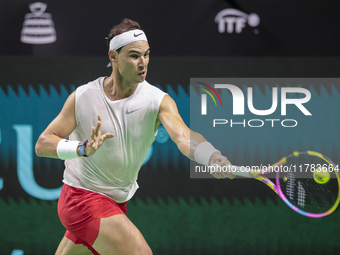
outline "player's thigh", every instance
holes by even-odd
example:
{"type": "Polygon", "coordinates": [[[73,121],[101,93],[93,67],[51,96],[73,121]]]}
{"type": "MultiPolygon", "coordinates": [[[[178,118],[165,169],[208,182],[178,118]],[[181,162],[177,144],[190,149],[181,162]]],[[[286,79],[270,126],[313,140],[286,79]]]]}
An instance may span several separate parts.
{"type": "Polygon", "coordinates": [[[101,219],[99,233],[97,238],[93,245],[93,247],[96,251],[102,255],[118,254],[123,255],[149,255],[153,253],[141,233],[133,223],[129,220],[125,214],[119,214],[113,216],[101,219]]]}
{"type": "Polygon", "coordinates": [[[93,255],[93,254],[88,248],[81,244],[75,244],[70,240],[64,236],[59,245],[55,254],[56,255],[93,255]]]}

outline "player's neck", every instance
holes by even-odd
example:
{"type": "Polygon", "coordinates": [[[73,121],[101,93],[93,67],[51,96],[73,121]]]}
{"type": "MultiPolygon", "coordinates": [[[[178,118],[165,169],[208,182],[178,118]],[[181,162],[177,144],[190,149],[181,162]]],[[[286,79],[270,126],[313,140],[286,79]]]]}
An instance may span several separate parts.
{"type": "Polygon", "coordinates": [[[125,80],[115,76],[116,75],[112,75],[109,77],[105,78],[104,83],[104,91],[107,97],[113,101],[123,99],[128,97],[132,95],[136,89],[138,85],[138,84],[127,83],[125,80]]]}

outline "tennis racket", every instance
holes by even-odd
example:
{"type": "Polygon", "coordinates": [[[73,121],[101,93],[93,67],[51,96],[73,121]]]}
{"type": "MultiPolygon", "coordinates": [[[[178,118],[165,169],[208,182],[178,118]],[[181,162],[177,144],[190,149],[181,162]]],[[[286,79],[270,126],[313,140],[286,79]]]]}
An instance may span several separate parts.
{"type": "MultiPolygon", "coordinates": [[[[328,215],[335,211],[340,201],[340,180],[338,174],[339,168],[332,160],[318,152],[310,151],[299,151],[291,154],[283,158],[275,164],[271,166],[254,169],[249,167],[229,166],[229,171],[236,176],[241,176],[258,180],[270,187],[289,207],[298,213],[311,218],[320,218],[328,215]],[[275,178],[275,183],[270,180],[275,178]]],[[[218,165],[214,165],[216,172],[216,166],[218,170],[218,165]]]]}

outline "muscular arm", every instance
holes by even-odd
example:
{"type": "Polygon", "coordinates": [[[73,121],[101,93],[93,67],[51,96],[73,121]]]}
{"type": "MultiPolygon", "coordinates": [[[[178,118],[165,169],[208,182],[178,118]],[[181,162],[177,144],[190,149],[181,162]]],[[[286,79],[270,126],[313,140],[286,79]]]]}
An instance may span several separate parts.
{"type": "MultiPolygon", "coordinates": [[[[194,152],[198,145],[206,140],[202,135],[189,129],[184,122],[181,117],[179,113],[175,102],[170,96],[166,95],[163,99],[161,103],[159,112],[158,119],[163,125],[169,134],[171,138],[177,145],[180,151],[186,156],[190,159],[195,161],[194,156],[194,152]]],[[[222,155],[218,152],[212,154],[210,160],[210,164],[215,163],[219,164],[223,166],[230,164],[227,158],[222,155]]],[[[227,173],[227,177],[232,178],[233,176],[229,173],[227,173]]],[[[214,175],[216,177],[220,177],[218,176],[214,175]]]]}
{"type": "Polygon", "coordinates": [[[75,92],[73,92],[68,98],[65,103],[61,111],[58,115],[48,126],[42,133],[39,138],[36,144],[35,149],[36,153],[39,157],[43,157],[58,158],[56,150],[59,141],[68,137],[76,127],[75,110],[75,92]]]}
{"type": "Polygon", "coordinates": [[[200,134],[189,129],[184,122],[181,117],[179,113],[176,105],[173,99],[169,96],[165,95],[160,106],[159,114],[158,115],[158,119],[163,125],[167,131],[170,137],[176,144],[181,152],[191,160],[195,160],[193,157],[195,149],[199,143],[206,141],[206,139],[200,134]]]}

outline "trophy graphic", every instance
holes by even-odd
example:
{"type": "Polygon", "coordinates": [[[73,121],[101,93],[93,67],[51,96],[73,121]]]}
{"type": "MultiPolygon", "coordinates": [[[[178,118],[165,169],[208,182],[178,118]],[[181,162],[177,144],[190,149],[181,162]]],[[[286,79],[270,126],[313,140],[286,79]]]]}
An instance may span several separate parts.
{"type": "Polygon", "coordinates": [[[47,44],[52,43],[56,41],[56,32],[54,28],[54,24],[52,20],[52,15],[48,13],[44,13],[47,7],[47,4],[39,2],[35,2],[37,3],[30,4],[29,7],[32,13],[25,14],[25,20],[23,24],[23,28],[21,32],[21,42],[29,44],[47,44]]]}

